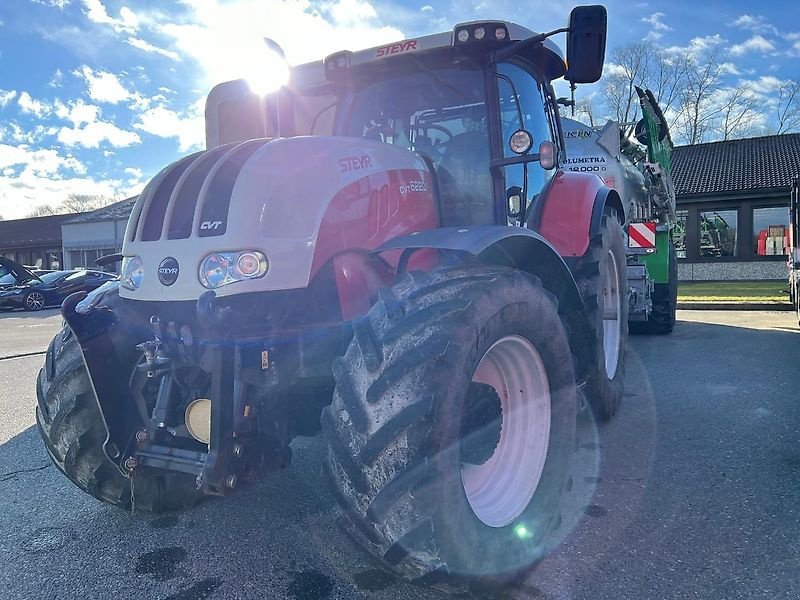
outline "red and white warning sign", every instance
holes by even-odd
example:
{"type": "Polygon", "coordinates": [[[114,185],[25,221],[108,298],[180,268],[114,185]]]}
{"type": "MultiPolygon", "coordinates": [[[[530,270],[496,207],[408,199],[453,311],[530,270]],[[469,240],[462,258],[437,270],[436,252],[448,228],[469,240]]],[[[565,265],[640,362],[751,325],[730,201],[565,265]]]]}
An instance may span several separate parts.
{"type": "Polygon", "coordinates": [[[656,222],[646,222],[644,223],[631,223],[628,228],[629,242],[629,247],[634,248],[654,248],[656,244],[656,222]]]}

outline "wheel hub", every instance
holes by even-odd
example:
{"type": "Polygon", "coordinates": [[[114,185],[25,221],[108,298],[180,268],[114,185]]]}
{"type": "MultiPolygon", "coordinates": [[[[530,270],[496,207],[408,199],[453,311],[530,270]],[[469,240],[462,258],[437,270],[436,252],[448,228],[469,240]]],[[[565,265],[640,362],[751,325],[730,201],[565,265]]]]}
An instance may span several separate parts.
{"type": "Polygon", "coordinates": [[[516,335],[509,335],[495,342],[484,355],[474,372],[468,400],[477,398],[476,408],[466,418],[466,432],[471,426],[486,432],[476,436],[475,448],[471,443],[461,445],[461,477],[464,491],[474,515],[488,527],[503,527],[510,524],[522,514],[531,501],[541,478],[549,446],[551,411],[551,397],[546,368],[536,348],[526,338],[516,335]],[[483,428],[478,421],[479,414],[489,418],[497,413],[497,397],[500,401],[500,419],[496,418],[490,427],[483,428]]]}
{"type": "Polygon", "coordinates": [[[465,403],[465,410],[462,416],[461,429],[461,456],[462,462],[473,465],[482,465],[491,458],[500,440],[502,423],[502,407],[500,398],[496,391],[491,385],[471,381],[469,390],[465,403]]]}

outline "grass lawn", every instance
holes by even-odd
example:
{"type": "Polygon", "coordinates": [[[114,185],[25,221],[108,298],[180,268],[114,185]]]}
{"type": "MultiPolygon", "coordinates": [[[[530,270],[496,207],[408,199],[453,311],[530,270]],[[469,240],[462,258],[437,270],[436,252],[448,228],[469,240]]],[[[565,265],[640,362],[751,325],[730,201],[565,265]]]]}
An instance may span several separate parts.
{"type": "Polygon", "coordinates": [[[757,303],[785,303],[789,301],[789,297],[785,292],[787,285],[784,281],[730,281],[726,282],[680,282],[678,288],[678,302],[710,302],[733,303],[739,302],[746,303],[752,302],[757,303]]]}

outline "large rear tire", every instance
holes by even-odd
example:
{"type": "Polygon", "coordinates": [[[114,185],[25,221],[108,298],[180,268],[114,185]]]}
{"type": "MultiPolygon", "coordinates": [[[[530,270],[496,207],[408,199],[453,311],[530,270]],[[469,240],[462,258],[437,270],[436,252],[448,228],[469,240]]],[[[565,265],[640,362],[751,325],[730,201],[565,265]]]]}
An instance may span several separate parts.
{"type": "Polygon", "coordinates": [[[608,420],[615,414],[623,395],[628,327],[627,275],[624,234],[615,210],[606,208],[602,217],[600,233],[593,238],[585,255],[581,258],[575,271],[576,282],[583,298],[588,320],[595,334],[597,363],[593,375],[587,382],[586,397],[597,419],[608,420]]]}
{"type": "Polygon", "coordinates": [[[549,535],[560,520],[560,497],[567,484],[574,445],[577,403],[572,355],[554,297],[543,289],[539,280],[521,272],[500,267],[470,265],[428,275],[413,273],[381,295],[366,317],[355,324],[355,336],[344,357],[334,362],[336,389],[332,405],[323,411],[322,424],[330,446],[327,468],[346,528],[356,543],[388,569],[408,579],[452,589],[466,586],[496,589],[523,579],[548,550],[549,535]]]}
{"type": "MultiPolygon", "coordinates": [[[[47,352],[45,366],[40,370],[37,380],[37,398],[36,421],[49,455],[56,467],[80,489],[100,500],[127,510],[132,508],[132,483],[104,454],[102,446],[106,438],[106,432],[77,340],[67,325],[51,342],[47,352]]],[[[192,476],[180,474],[164,474],[139,467],[134,477],[133,494],[135,509],[148,512],[180,510],[193,506],[204,497],[196,488],[192,476]]]]}
{"type": "Polygon", "coordinates": [[[668,271],[669,281],[665,284],[654,284],[652,299],[652,309],[647,321],[631,322],[630,329],[632,333],[641,334],[670,334],[675,327],[676,317],[678,283],[678,272],[676,251],[673,242],[669,241],[668,271]]]}

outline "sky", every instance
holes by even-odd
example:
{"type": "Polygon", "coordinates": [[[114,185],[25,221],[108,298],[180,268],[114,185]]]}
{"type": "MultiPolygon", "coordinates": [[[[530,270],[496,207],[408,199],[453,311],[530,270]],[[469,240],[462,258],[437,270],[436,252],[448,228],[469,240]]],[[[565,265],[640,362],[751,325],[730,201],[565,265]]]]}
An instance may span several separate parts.
{"type": "MultiPolygon", "coordinates": [[[[0,0],[0,215],[7,219],[22,218],[40,204],[58,205],[68,194],[102,195],[121,199],[140,192],[150,177],[177,158],[204,147],[203,109],[207,93],[215,83],[262,73],[269,61],[261,38],[270,36],[284,48],[290,65],[310,61],[342,49],[354,50],[449,29],[459,22],[480,19],[507,19],[541,32],[565,26],[573,3],[535,0],[424,0],[420,1],[360,0],[189,0],[154,2],[150,0],[0,0]]],[[[606,1],[609,17],[609,49],[642,40],[668,48],[695,48],[710,43],[721,43],[728,54],[728,82],[750,81],[767,95],[786,78],[800,78],[800,3],[790,0],[756,3],[740,1],[676,0],[669,2],[606,1]]],[[[765,104],[763,126],[768,127],[771,117],[765,104]]],[[[563,35],[554,39],[564,47],[563,35]]]]}

